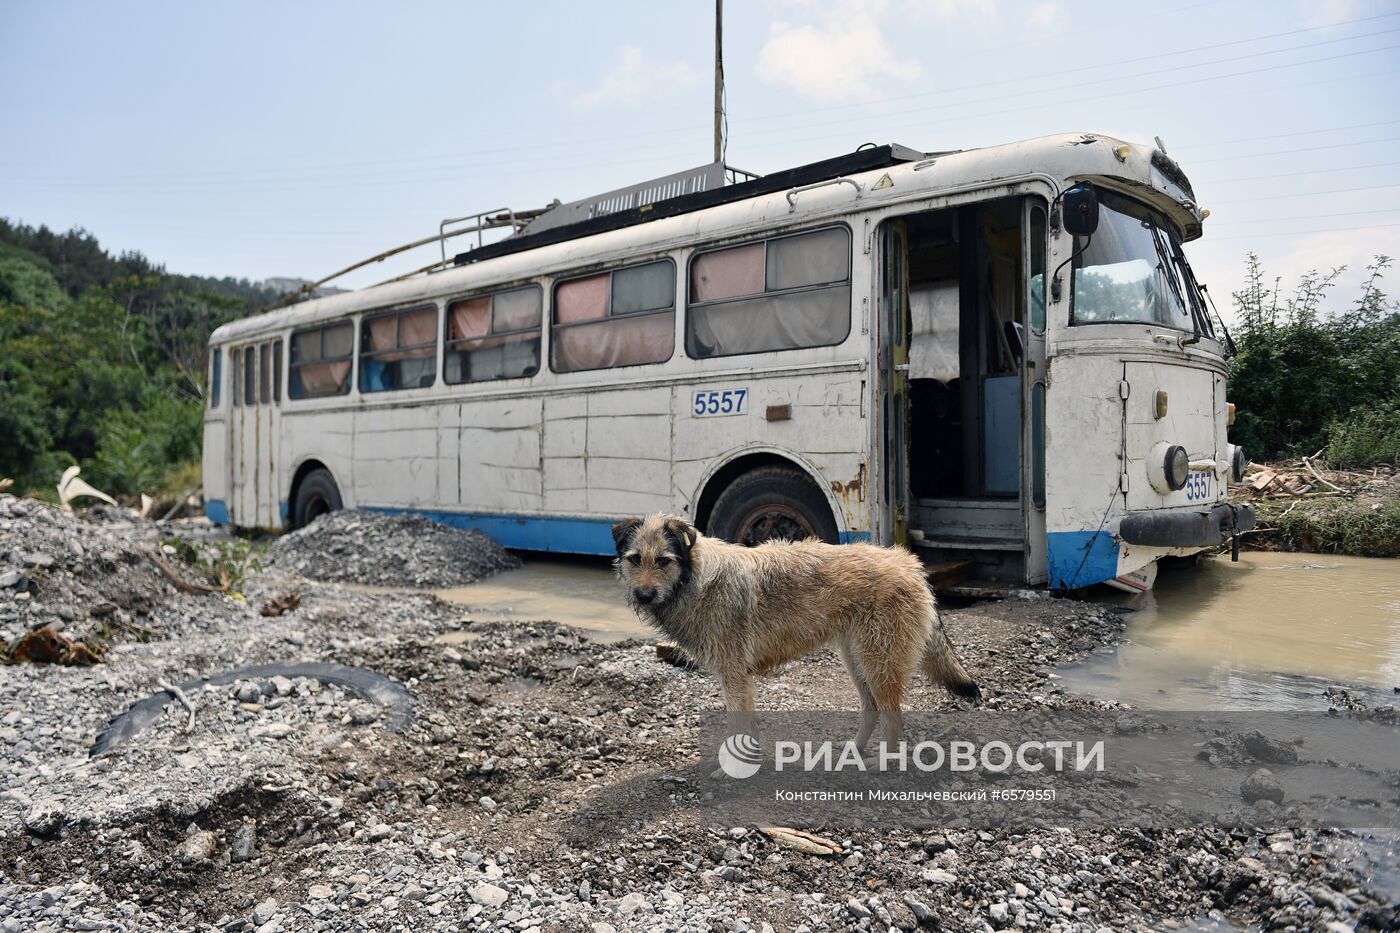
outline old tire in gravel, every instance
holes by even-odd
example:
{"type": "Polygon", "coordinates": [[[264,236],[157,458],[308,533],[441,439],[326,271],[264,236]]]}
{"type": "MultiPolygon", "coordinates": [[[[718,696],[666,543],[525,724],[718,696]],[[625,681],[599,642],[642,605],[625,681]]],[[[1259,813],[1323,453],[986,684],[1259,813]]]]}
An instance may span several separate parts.
{"type": "Polygon", "coordinates": [[[708,533],[728,541],[753,546],[769,540],[799,540],[811,537],[833,544],[838,542],[837,527],[826,500],[820,489],[804,474],[795,469],[783,467],[762,467],[741,475],[725,489],[716,502],[709,523],[708,533]]]}
{"type": "Polygon", "coordinates": [[[341,494],[330,472],[323,468],[317,468],[306,475],[299,486],[291,509],[292,525],[294,529],[302,528],[322,515],[342,508],[341,494]]]}

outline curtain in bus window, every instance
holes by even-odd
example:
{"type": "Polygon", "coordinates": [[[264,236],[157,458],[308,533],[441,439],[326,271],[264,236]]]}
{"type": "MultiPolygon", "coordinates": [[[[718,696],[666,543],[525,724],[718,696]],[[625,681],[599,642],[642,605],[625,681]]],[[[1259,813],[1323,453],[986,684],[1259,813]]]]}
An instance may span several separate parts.
{"type": "Polygon", "coordinates": [[[257,398],[256,356],[254,347],[250,346],[244,350],[244,404],[250,406],[256,404],[257,398]]]}
{"type": "Polygon", "coordinates": [[[700,302],[759,294],[763,293],[765,277],[764,243],[754,244],[706,253],[695,257],[690,266],[690,302],[700,302]]]}
{"type": "Polygon", "coordinates": [[[664,361],[670,358],[674,343],[674,311],[634,317],[619,318],[578,326],[554,329],[552,336],[553,368],[561,372],[589,370],[664,361]]]}
{"type": "Polygon", "coordinates": [[[301,390],[300,397],[309,397],[340,394],[345,392],[351,367],[349,359],[339,361],[309,364],[297,367],[294,371],[294,377],[301,390]]]}
{"type": "Polygon", "coordinates": [[[222,370],[222,348],[214,348],[211,353],[211,374],[208,392],[209,405],[210,409],[219,407],[221,392],[222,370]]]}
{"type": "Polygon", "coordinates": [[[283,342],[279,339],[273,343],[273,401],[277,403],[281,401],[283,370],[283,342]]]}
{"type": "Polygon", "coordinates": [[[241,366],[241,350],[232,348],[229,352],[229,362],[232,387],[231,396],[231,404],[235,407],[242,405],[241,390],[242,373],[241,366]]]}
{"type": "Polygon", "coordinates": [[[492,299],[487,297],[454,302],[449,308],[449,340],[453,341],[466,338],[480,337],[489,333],[491,329],[492,299]]]}
{"type": "Polygon", "coordinates": [[[555,290],[554,321],[560,324],[589,320],[605,317],[608,309],[609,274],[580,278],[558,285],[555,290]]]}
{"type": "Polygon", "coordinates": [[[323,329],[320,358],[330,359],[338,357],[352,355],[354,342],[353,325],[347,322],[323,329]]]}
{"type": "Polygon", "coordinates": [[[766,285],[768,291],[774,291],[840,282],[844,282],[849,276],[849,232],[843,228],[832,228],[806,234],[775,239],[768,242],[766,265],[767,270],[766,285]]]}
{"type": "Polygon", "coordinates": [[[696,358],[833,345],[845,341],[850,325],[850,286],[842,286],[803,292],[767,296],[689,309],[687,353],[696,358]]]}
{"type": "Polygon", "coordinates": [[[617,315],[664,309],[674,306],[674,266],[669,262],[657,262],[615,271],[612,276],[611,315],[617,315]]]}
{"type": "Polygon", "coordinates": [[[495,294],[491,299],[492,331],[500,332],[538,327],[540,323],[542,310],[541,289],[534,287],[529,287],[495,294]]]}
{"type": "Polygon", "coordinates": [[[296,363],[320,358],[321,331],[313,330],[293,335],[291,342],[291,361],[296,363]]]}

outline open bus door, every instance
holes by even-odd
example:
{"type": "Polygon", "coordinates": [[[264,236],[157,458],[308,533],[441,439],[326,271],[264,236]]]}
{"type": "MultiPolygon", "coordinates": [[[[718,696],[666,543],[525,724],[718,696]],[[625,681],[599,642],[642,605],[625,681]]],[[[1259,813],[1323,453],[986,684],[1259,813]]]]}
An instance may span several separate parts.
{"type": "Polygon", "coordinates": [[[879,357],[883,365],[881,380],[885,385],[882,429],[884,449],[884,498],[890,518],[891,543],[907,546],[909,521],[908,371],[910,334],[908,296],[907,229],[903,221],[893,220],[883,226],[884,281],[882,300],[883,317],[881,321],[882,347],[879,357]]]}
{"type": "Polygon", "coordinates": [[[1021,459],[1023,512],[1025,524],[1025,583],[1042,583],[1046,581],[1046,458],[1045,413],[1047,371],[1046,366],[1047,212],[1043,201],[1026,197],[1023,209],[1022,279],[1026,288],[1027,326],[1023,329],[1024,361],[1022,384],[1022,450],[1026,453],[1021,459]]]}

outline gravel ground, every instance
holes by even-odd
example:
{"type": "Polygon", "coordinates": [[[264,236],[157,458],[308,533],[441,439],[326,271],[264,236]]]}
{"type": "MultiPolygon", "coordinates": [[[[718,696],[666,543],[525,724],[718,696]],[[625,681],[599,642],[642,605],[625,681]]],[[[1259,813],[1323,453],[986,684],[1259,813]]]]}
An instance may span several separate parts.
{"type": "MultiPolygon", "coordinates": [[[[104,664],[83,668],[14,664],[0,672],[0,930],[498,930],[502,931],[1020,929],[1072,931],[1110,929],[1395,929],[1396,909],[1365,880],[1366,865],[1354,836],[1281,827],[1270,833],[1232,830],[855,831],[836,835],[841,851],[830,858],[800,854],[751,827],[712,826],[694,775],[698,718],[721,704],[711,677],[655,661],[652,644],[635,640],[605,646],[552,623],[472,625],[464,634],[461,610],[426,596],[367,593],[265,573],[249,576],[238,595],[179,593],[113,534],[43,506],[0,497],[0,568],[19,567],[29,583],[0,590],[0,622],[9,631],[50,623],[82,628],[93,600],[137,593],[104,664]],[[359,666],[391,676],[414,692],[412,724],[395,732],[371,704],[317,681],[270,676],[187,693],[195,718],[179,702],[115,752],[90,759],[88,749],[113,716],[161,687],[252,664],[303,661],[359,666]],[[256,607],[293,587],[302,600],[282,616],[263,617],[256,607]],[[25,555],[43,550],[54,563],[24,568],[25,555]],[[72,621],[47,607],[71,606],[72,621]]],[[[947,609],[945,623],[993,709],[1090,708],[1102,704],[1058,689],[1052,668],[1120,637],[1118,616],[1067,600],[1029,599],[947,609]]],[[[855,699],[837,658],[826,653],[765,678],[759,696],[763,708],[846,709],[855,699]]],[[[915,709],[955,709],[946,693],[919,682],[909,703],[915,709]]]]}
{"type": "Polygon", "coordinates": [[[324,515],[305,527],[279,537],[268,550],[264,564],[270,569],[320,581],[380,586],[413,586],[439,588],[467,585],[503,570],[519,567],[521,562],[481,532],[452,528],[420,516],[405,514],[392,515],[346,509],[324,515]]]}

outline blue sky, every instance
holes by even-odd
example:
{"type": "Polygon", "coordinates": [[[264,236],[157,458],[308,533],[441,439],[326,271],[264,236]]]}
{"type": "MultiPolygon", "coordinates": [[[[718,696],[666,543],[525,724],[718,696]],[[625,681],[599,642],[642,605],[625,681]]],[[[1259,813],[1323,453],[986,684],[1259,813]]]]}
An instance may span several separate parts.
{"type": "MultiPolygon", "coordinates": [[[[710,161],[713,5],[710,1],[658,3],[116,3],[0,1],[0,216],[58,228],[86,226],[111,250],[136,249],[179,273],[314,277],[435,230],[440,218],[506,205],[522,208],[583,196],[710,161]]],[[[890,140],[927,150],[969,148],[1060,131],[1096,131],[1144,142],[1158,135],[1187,171],[1211,217],[1190,255],[1219,300],[1240,285],[1244,254],[1252,248],[1286,284],[1307,268],[1351,265],[1338,301],[1350,301],[1361,269],[1374,253],[1400,254],[1400,3],[1363,0],[1133,3],[1060,0],[729,0],[725,22],[730,164],[761,173],[890,140]]],[[[364,285],[431,261],[427,252],[360,272],[342,284],[364,285]]]]}

